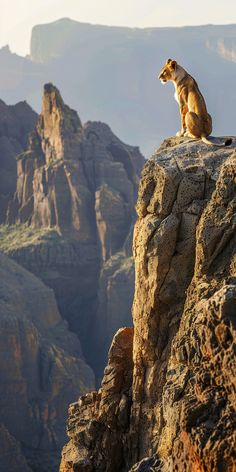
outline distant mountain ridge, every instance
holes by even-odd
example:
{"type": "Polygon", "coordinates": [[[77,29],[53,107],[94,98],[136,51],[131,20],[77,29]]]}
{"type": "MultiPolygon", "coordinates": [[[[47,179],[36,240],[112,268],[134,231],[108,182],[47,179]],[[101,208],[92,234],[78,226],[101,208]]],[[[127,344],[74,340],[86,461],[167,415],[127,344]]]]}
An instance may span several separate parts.
{"type": "Polygon", "coordinates": [[[67,18],[63,18],[51,23],[35,25],[32,30],[30,49],[30,57],[33,62],[45,63],[54,58],[62,56],[74,43],[81,47],[97,40],[103,45],[107,40],[111,41],[110,46],[126,41],[131,42],[139,40],[164,36],[169,33],[172,39],[175,34],[178,40],[187,36],[191,39],[200,39],[207,42],[206,46],[215,50],[220,53],[219,45],[224,43],[225,49],[225,58],[229,60],[233,60],[228,53],[231,50],[235,51],[236,47],[236,39],[235,35],[236,25],[210,25],[174,27],[147,27],[147,28],[119,26],[113,26],[85,23],[80,22],[67,18]],[[49,34],[51,42],[47,43],[49,34]]]}
{"type": "Polygon", "coordinates": [[[9,103],[15,102],[26,98],[30,105],[38,111],[40,107],[40,98],[39,91],[45,82],[51,81],[57,83],[67,103],[71,103],[79,112],[84,122],[89,119],[107,121],[122,140],[140,145],[142,151],[148,156],[163,138],[178,131],[179,123],[178,107],[173,98],[172,85],[162,87],[157,80],[158,71],[168,57],[173,57],[183,65],[196,79],[202,92],[206,98],[209,111],[213,117],[213,135],[235,134],[236,108],[235,71],[236,65],[236,25],[182,27],[174,28],[136,28],[103,26],[81,23],[68,19],[62,19],[52,23],[34,26],[32,33],[30,57],[22,58],[12,53],[6,48],[0,49],[0,67],[3,72],[0,81],[0,97],[9,103]]]}

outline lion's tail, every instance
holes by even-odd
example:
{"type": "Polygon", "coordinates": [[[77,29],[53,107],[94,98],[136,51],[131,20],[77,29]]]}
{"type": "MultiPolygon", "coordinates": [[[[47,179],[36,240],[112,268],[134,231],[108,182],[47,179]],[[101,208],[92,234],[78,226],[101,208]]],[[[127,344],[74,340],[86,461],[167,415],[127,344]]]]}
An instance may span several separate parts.
{"type": "Polygon", "coordinates": [[[223,143],[216,143],[213,141],[212,141],[209,139],[204,135],[202,135],[201,138],[202,141],[206,144],[220,147],[229,146],[232,144],[232,140],[231,138],[227,138],[223,143]]]}

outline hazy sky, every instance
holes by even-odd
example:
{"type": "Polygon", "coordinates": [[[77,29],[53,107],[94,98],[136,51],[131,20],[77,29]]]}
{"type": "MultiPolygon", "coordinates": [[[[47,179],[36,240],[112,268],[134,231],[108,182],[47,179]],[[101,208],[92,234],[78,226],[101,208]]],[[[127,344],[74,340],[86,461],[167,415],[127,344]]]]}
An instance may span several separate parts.
{"type": "Polygon", "coordinates": [[[25,56],[29,51],[30,36],[32,27],[36,24],[51,22],[63,17],[68,17],[80,21],[100,24],[144,27],[149,26],[177,26],[203,24],[215,24],[236,23],[236,0],[0,0],[0,47],[6,44],[10,44],[11,50],[25,56]]]}

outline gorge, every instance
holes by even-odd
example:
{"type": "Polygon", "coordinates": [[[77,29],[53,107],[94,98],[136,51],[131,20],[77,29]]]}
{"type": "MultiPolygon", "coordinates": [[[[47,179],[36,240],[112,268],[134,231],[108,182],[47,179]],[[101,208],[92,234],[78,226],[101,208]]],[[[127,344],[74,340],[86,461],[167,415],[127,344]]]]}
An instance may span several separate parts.
{"type": "Polygon", "coordinates": [[[0,233],[0,250],[40,278],[43,282],[54,290],[60,313],[68,321],[70,329],[78,334],[85,356],[99,376],[103,370],[108,346],[116,330],[120,325],[119,309],[123,310],[123,323],[131,323],[130,309],[132,301],[134,275],[131,254],[132,231],[135,215],[134,208],[140,174],[144,160],[137,147],[125,145],[115,136],[107,125],[99,122],[89,122],[83,126],[76,112],[65,105],[57,88],[51,84],[46,84],[44,90],[42,110],[35,129],[30,135],[28,149],[17,157],[17,175],[16,192],[9,204],[6,220],[8,224],[0,233]],[[126,291],[128,303],[118,295],[126,291]],[[118,299],[118,306],[112,299],[111,290],[118,299]]]}
{"type": "Polygon", "coordinates": [[[90,122],[83,125],[76,111],[65,104],[58,89],[52,84],[46,84],[43,95],[42,112],[39,116],[24,102],[11,107],[1,102],[0,133],[0,157],[1,179],[0,197],[1,211],[0,240],[0,333],[2,353],[0,367],[1,393],[0,408],[1,466],[2,472],[45,472],[58,470],[61,448],[66,441],[65,426],[68,405],[80,395],[94,389],[102,374],[106,362],[108,347],[115,332],[123,324],[132,326],[131,312],[134,284],[134,271],[131,247],[139,178],[145,160],[137,147],[126,145],[117,138],[106,123],[90,122]]]}

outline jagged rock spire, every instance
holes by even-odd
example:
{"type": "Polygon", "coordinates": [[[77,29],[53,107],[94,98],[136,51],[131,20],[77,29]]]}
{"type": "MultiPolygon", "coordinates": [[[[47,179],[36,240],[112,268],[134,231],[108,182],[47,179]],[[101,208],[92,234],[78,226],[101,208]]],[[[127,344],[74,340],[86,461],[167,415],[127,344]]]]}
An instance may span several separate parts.
{"type": "Polygon", "coordinates": [[[82,128],[82,124],[77,112],[65,104],[58,89],[51,83],[49,83],[44,85],[44,91],[42,105],[42,111],[37,126],[37,133],[41,139],[41,144],[42,150],[45,155],[46,163],[62,159],[76,159],[78,156],[78,147],[79,135],[82,128]]]}

